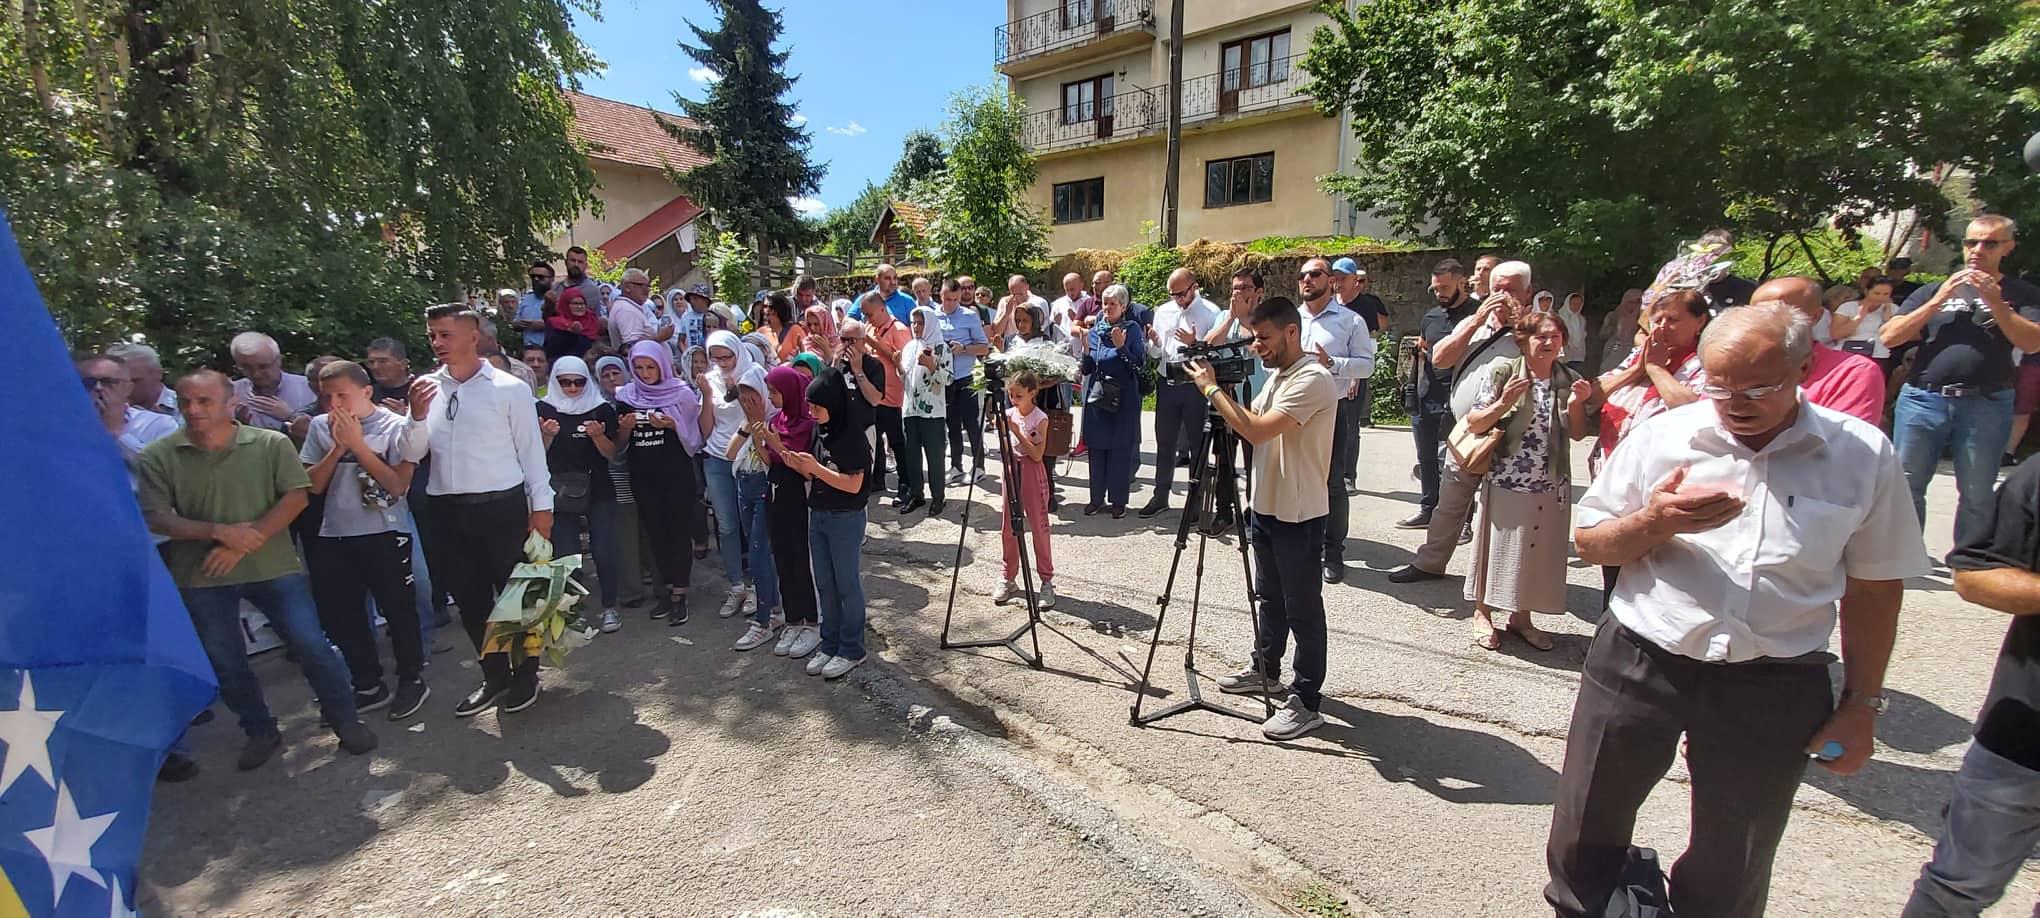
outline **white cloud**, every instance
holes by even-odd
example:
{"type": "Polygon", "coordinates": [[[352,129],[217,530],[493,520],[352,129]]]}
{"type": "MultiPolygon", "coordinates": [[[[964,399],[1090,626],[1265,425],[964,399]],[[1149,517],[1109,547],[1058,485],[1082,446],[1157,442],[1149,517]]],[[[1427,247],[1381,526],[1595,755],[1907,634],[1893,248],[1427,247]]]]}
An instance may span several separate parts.
{"type": "Polygon", "coordinates": [[[829,126],[824,129],[830,133],[848,137],[854,137],[867,133],[867,129],[857,122],[853,120],[845,126],[829,126]]]}
{"type": "Polygon", "coordinates": [[[797,212],[804,216],[814,216],[822,214],[827,210],[827,206],[817,197],[807,196],[803,197],[791,197],[787,200],[797,212]]]}
{"type": "Polygon", "coordinates": [[[693,67],[687,71],[689,78],[698,83],[712,83],[720,80],[720,75],[710,68],[706,67],[693,67]]]}
{"type": "Polygon", "coordinates": [[[803,126],[808,123],[808,119],[805,115],[799,114],[794,114],[790,120],[794,126],[803,126]]]}

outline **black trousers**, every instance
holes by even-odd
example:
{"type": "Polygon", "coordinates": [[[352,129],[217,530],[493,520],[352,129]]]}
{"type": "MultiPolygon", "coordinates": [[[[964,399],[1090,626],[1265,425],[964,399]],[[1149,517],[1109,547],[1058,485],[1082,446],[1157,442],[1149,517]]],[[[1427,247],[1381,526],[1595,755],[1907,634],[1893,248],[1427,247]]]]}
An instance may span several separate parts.
{"type": "Polygon", "coordinates": [[[369,691],[381,684],[384,676],[366,600],[372,597],[387,621],[399,680],[414,681],[420,678],[425,663],[420,617],[415,594],[412,566],[412,534],[386,532],[360,536],[306,539],[305,556],[314,600],[322,629],[340,651],[348,667],[355,691],[369,691]]]}
{"type": "Polygon", "coordinates": [[[644,530],[657,576],[669,589],[688,590],[695,560],[693,549],[695,539],[705,536],[705,520],[700,487],[695,478],[695,463],[690,461],[673,463],[669,474],[661,476],[641,476],[632,478],[632,492],[638,503],[639,525],[644,530]]]}
{"type": "Polygon", "coordinates": [[[1157,386],[1154,427],[1156,440],[1155,494],[1152,499],[1158,503],[1166,503],[1176,475],[1178,456],[1195,449],[1200,438],[1206,412],[1205,400],[1192,384],[1163,382],[1157,386]]]}
{"type": "Polygon", "coordinates": [[[1428,515],[1435,510],[1439,502],[1442,460],[1441,450],[1454,420],[1449,411],[1434,411],[1420,404],[1417,414],[1412,420],[1412,432],[1415,443],[1421,494],[1419,505],[1421,512],[1428,515]]]}
{"type": "MultiPolygon", "coordinates": [[[[407,502],[418,530],[423,531],[427,525],[425,519],[438,508],[424,492],[423,480],[414,481],[414,490],[407,497],[407,502]]],[[[429,584],[431,590],[430,597],[432,620],[435,626],[444,625],[450,620],[447,610],[449,593],[443,585],[434,582],[429,584]]]]}
{"type": "MultiPolygon", "coordinates": [[[[488,494],[438,495],[429,525],[421,519],[428,565],[436,586],[443,584],[458,606],[462,623],[478,653],[482,649],[488,619],[498,593],[504,588],[514,567],[524,559],[523,546],[528,534],[528,504],[522,486],[488,494]]],[[[481,663],[485,678],[493,685],[503,685],[510,675],[507,653],[482,656],[481,663]]]]}
{"type": "MultiPolygon", "coordinates": [[[[965,378],[945,387],[946,409],[945,419],[951,464],[957,468],[962,468],[964,440],[968,438],[973,469],[981,471],[984,467],[984,448],[983,441],[981,393],[969,387],[969,379],[965,378]]],[[[939,474],[939,470],[930,469],[929,475],[939,474]]]]}
{"type": "Polygon", "coordinates": [[[1250,542],[1257,602],[1255,664],[1261,673],[1274,678],[1280,674],[1289,636],[1294,634],[1296,646],[1292,691],[1313,711],[1319,708],[1327,667],[1327,625],[1322,596],[1323,583],[1318,569],[1325,519],[1321,517],[1297,523],[1284,522],[1272,517],[1251,513],[1250,542]]]}
{"type": "Polygon", "coordinates": [[[1562,918],[1599,918],[1616,884],[1632,839],[1637,810],[1671,765],[1682,732],[1691,783],[1692,828],[1688,846],[1669,872],[1670,905],[1681,918],[1756,918],[1764,913],[1774,855],[1809,760],[1803,748],[1833,712],[1827,653],[1733,664],[1709,663],[1665,651],[1605,616],[1587,655],[1569,733],[1546,852],[1551,877],[1544,896],[1562,918]]]}
{"type": "Polygon", "coordinates": [[[1350,497],[1344,485],[1345,469],[1356,452],[1358,431],[1356,419],[1359,411],[1357,398],[1338,399],[1331,459],[1327,483],[1329,510],[1323,529],[1323,560],[1328,564],[1340,563],[1343,559],[1344,543],[1348,534],[1350,497]]]}
{"type": "Polygon", "coordinates": [[[769,540],[778,580],[782,608],[788,625],[815,625],[819,623],[817,594],[811,567],[808,500],[803,486],[775,480],[768,484],[765,512],[769,540]]]}
{"type": "MultiPolygon", "coordinates": [[[[897,464],[903,463],[906,450],[902,411],[900,407],[874,406],[875,429],[878,441],[873,456],[873,473],[877,479],[868,491],[873,494],[882,493],[885,489],[884,483],[887,473],[886,455],[889,449],[897,464]]],[[[903,483],[896,493],[901,497],[906,497],[903,483]]]]}

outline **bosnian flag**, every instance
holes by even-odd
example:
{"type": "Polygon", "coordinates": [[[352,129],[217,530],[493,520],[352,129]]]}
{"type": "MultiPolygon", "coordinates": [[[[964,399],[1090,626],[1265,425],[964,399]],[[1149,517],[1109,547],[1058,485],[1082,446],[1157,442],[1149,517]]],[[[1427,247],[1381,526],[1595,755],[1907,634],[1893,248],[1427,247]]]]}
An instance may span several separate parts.
{"type": "Polygon", "coordinates": [[[131,915],[136,876],[155,776],[166,751],[215,693],[217,683],[180,599],[145,530],[118,447],[97,420],[65,346],[24,264],[4,213],[0,213],[0,326],[8,329],[11,390],[0,402],[0,429],[9,432],[0,456],[0,916],[131,915]]]}

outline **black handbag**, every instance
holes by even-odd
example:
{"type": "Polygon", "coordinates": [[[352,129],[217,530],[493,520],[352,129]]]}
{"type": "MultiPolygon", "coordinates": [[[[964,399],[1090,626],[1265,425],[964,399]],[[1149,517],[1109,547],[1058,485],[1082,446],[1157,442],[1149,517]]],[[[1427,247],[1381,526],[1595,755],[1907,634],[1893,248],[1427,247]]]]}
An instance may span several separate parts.
{"type": "Polygon", "coordinates": [[[579,514],[587,511],[590,501],[592,482],[591,475],[586,472],[554,472],[551,476],[551,483],[554,493],[554,511],[579,514]]]}
{"type": "Polygon", "coordinates": [[[1121,409],[1124,393],[1124,383],[1115,378],[1101,374],[1094,382],[1092,389],[1086,401],[1086,408],[1109,413],[1116,413],[1121,409]]]}
{"type": "Polygon", "coordinates": [[[1666,879],[1659,864],[1657,852],[1652,849],[1631,846],[1628,850],[1616,889],[1610,898],[1603,913],[1603,918],[1676,918],[1669,904],[1666,879]]]}

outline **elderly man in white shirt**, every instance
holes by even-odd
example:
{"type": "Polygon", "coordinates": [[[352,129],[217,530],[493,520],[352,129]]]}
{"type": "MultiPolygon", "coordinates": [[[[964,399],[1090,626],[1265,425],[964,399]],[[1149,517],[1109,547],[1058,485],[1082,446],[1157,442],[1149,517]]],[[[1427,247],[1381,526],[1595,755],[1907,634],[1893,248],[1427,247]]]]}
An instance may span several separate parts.
{"type": "Polygon", "coordinates": [[[232,382],[232,396],[240,422],[279,432],[287,432],[294,417],[311,412],[319,399],[305,376],[284,372],[278,343],[265,333],[250,331],[237,334],[230,343],[230,354],[242,377],[232,382]]]}
{"type": "Polygon", "coordinates": [[[1206,413],[1205,402],[1188,378],[1172,379],[1168,366],[1181,363],[1183,347],[1202,341],[1219,321],[1220,310],[1201,295],[1193,271],[1179,267],[1166,278],[1169,300],[1158,307],[1147,330],[1149,344],[1160,357],[1154,426],[1156,441],[1155,491],[1149,502],[1137,512],[1143,518],[1152,517],[1167,509],[1177,467],[1178,456],[1187,442],[1191,451],[1199,441],[1206,413]]]}
{"type": "Polygon", "coordinates": [[[1876,427],[1804,400],[1799,384],[1811,361],[1811,330],[1806,318],[1784,304],[1767,304],[1724,311],[1705,331],[1698,346],[1708,374],[1701,401],[1656,416],[1623,441],[1575,512],[1577,552],[1588,563],[1622,566],[1609,609],[1588,651],[1569,733],[1547,852],[1551,880],[1545,896],[1560,916],[1600,916],[1623,871],[1638,807],[1667,772],[1684,734],[1694,820],[1688,847],[1670,871],[1670,905],[1685,918],[1762,915],[1774,857],[1811,754],[1840,775],[1858,771],[1870,757],[1905,579],[1928,572],[1928,560],[1895,448],[1876,427]],[[1838,705],[1831,693],[1829,646],[1839,620],[1844,681],[1838,705]]]}
{"type": "MultiPolygon", "coordinates": [[[[552,537],[554,496],[533,394],[521,381],[479,357],[480,319],[463,303],[433,306],[426,312],[431,349],[442,367],[413,381],[409,393],[409,438],[426,437],[432,470],[427,487],[435,512],[418,520],[433,582],[444,585],[459,606],[462,622],[478,652],[483,648],[487,619],[514,566],[524,560],[523,546],[529,532],[552,537]]],[[[482,655],[483,683],[455,707],[456,716],[470,716],[500,703],[502,712],[514,713],[529,707],[538,697],[537,660],[531,659],[513,673],[507,653],[482,655]]]]}
{"type": "Polygon", "coordinates": [[[611,343],[618,350],[627,354],[632,346],[642,339],[664,343],[670,342],[676,332],[675,326],[661,304],[652,296],[650,276],[642,269],[630,268],[622,276],[618,296],[609,304],[608,326],[611,343]]]}

